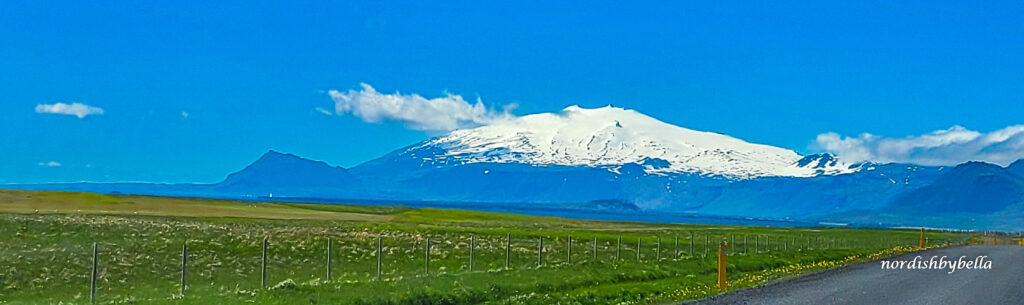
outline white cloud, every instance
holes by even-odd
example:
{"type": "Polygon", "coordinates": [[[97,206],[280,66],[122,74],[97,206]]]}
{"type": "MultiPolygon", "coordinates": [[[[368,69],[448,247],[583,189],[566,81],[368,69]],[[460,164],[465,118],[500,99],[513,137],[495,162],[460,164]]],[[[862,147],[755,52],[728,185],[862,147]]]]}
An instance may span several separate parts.
{"type": "Polygon", "coordinates": [[[1024,158],[1024,125],[1015,125],[987,133],[983,133],[956,126],[922,135],[902,138],[887,138],[865,133],[855,137],[844,137],[834,133],[819,134],[813,147],[834,153],[849,162],[868,161],[885,163],[890,162],[911,163],[923,165],[952,165],[970,161],[984,161],[1005,166],[1018,159],[1024,158]]]}
{"type": "Polygon", "coordinates": [[[46,113],[55,114],[74,115],[81,119],[89,115],[98,115],[104,113],[103,109],[79,103],[66,104],[62,103],[57,103],[55,104],[38,104],[35,109],[35,113],[46,113]]]}
{"type": "Polygon", "coordinates": [[[189,113],[185,111],[181,111],[181,113],[180,113],[183,118],[187,118],[191,115],[189,113]]]}
{"type": "Polygon", "coordinates": [[[38,163],[39,166],[52,167],[58,167],[62,165],[63,164],[54,161],[50,161],[48,162],[42,162],[38,163]]]}
{"type": "Polygon", "coordinates": [[[444,96],[436,98],[428,99],[415,94],[405,95],[399,93],[391,94],[380,94],[369,85],[364,83],[361,90],[351,90],[344,92],[333,90],[327,92],[335,102],[335,113],[339,115],[350,113],[367,122],[377,123],[387,120],[401,122],[413,129],[428,131],[450,131],[455,129],[475,127],[512,117],[509,111],[514,108],[514,104],[505,106],[501,112],[488,108],[478,99],[475,103],[471,104],[458,95],[448,93],[444,96]]]}
{"type": "Polygon", "coordinates": [[[335,115],[330,111],[321,107],[315,107],[315,111],[316,111],[319,113],[330,116],[331,116],[335,115]]]}

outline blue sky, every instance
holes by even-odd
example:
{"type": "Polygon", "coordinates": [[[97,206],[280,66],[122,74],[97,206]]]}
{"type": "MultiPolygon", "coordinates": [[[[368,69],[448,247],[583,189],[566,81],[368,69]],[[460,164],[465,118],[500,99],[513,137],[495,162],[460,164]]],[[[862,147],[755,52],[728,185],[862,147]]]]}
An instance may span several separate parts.
{"type": "MultiPolygon", "coordinates": [[[[259,1],[209,3],[205,1],[89,1],[75,2],[22,1],[3,4],[0,15],[0,101],[0,183],[86,181],[214,182],[241,168],[271,148],[349,167],[429,137],[428,133],[397,122],[369,123],[350,115],[322,115],[315,108],[334,109],[334,102],[326,91],[358,89],[365,82],[383,93],[415,93],[430,98],[448,92],[496,106],[517,102],[516,114],[557,111],[571,104],[593,107],[609,104],[634,109],[670,123],[694,129],[722,132],[748,141],[781,146],[802,152],[855,151],[844,147],[878,140],[925,139],[934,132],[960,134],[964,129],[982,136],[1024,122],[1024,28],[1018,18],[1024,14],[1024,5],[1017,1],[915,3],[890,1],[844,3],[752,2],[570,2],[526,1],[513,4],[476,1],[438,3],[365,1],[291,3],[259,1]],[[102,109],[103,113],[82,117],[37,112],[37,106],[78,103],[102,109]],[[840,137],[822,146],[820,136],[831,132],[840,137]]],[[[869,148],[877,159],[884,154],[869,148]]]]}

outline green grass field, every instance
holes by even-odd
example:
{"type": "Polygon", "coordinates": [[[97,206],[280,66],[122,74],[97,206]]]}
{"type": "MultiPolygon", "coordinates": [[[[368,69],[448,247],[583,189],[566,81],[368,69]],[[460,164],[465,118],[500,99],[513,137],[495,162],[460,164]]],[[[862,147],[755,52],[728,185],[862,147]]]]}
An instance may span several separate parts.
{"type": "MultiPolygon", "coordinates": [[[[688,225],[593,221],[457,210],[288,203],[255,203],[220,200],[0,190],[0,304],[88,304],[93,242],[99,245],[97,304],[662,304],[721,293],[714,285],[716,272],[716,247],[723,238],[729,241],[728,275],[731,289],[754,286],[775,279],[909,251],[918,244],[918,231],[829,228],[778,228],[708,225],[688,225]],[[186,294],[180,295],[181,245],[189,247],[186,294]],[[262,239],[268,239],[267,287],[261,287],[262,239]],[[332,240],[332,278],[327,280],[327,239],[332,240]],[[429,268],[425,250],[428,239],[431,244],[429,268]],[[382,244],[378,280],[378,241],[382,244]],[[538,255],[538,243],[543,238],[543,256],[538,255]],[[473,263],[470,269],[470,242],[472,238],[473,263]],[[506,244],[510,255],[506,269],[506,244]]],[[[927,231],[930,244],[963,243],[968,235],[927,231]]]]}

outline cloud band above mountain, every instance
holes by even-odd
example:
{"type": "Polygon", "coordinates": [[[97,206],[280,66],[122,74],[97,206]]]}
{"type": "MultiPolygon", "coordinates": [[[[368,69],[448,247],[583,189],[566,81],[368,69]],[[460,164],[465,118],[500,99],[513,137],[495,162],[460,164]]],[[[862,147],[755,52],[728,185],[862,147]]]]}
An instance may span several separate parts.
{"type": "Polygon", "coordinates": [[[845,137],[831,132],[818,135],[814,147],[839,155],[841,159],[852,162],[861,161],[869,161],[885,163],[892,162],[901,162],[925,165],[952,165],[970,161],[984,161],[1004,166],[1018,159],[1024,158],[1024,125],[1015,125],[987,133],[983,133],[956,126],[922,135],[902,138],[890,138],[864,133],[856,137],[845,137]]]}
{"type": "Polygon", "coordinates": [[[368,84],[363,83],[360,90],[351,90],[344,92],[333,90],[327,92],[335,102],[335,113],[341,115],[349,113],[367,122],[377,123],[384,121],[395,121],[400,122],[413,129],[428,131],[449,131],[457,129],[475,127],[488,124],[495,121],[513,117],[509,112],[515,105],[507,105],[500,112],[485,106],[479,99],[472,104],[463,99],[460,95],[449,94],[436,98],[428,99],[416,94],[404,95],[399,93],[389,94],[381,94],[368,84]]]}

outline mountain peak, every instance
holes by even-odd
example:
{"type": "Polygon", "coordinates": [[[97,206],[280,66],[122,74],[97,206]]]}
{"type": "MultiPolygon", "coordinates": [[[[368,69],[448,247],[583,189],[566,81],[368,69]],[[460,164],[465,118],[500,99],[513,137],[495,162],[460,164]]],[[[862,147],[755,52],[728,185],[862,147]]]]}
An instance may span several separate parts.
{"type": "Polygon", "coordinates": [[[838,162],[825,161],[821,167],[812,168],[797,164],[803,157],[794,151],[773,146],[751,143],[719,133],[698,131],[666,123],[634,110],[609,106],[597,108],[567,107],[558,113],[543,113],[523,116],[472,129],[457,130],[444,137],[431,140],[410,149],[422,151],[416,155],[429,161],[442,160],[457,160],[458,164],[473,163],[518,163],[538,165],[596,166],[615,166],[642,162],[647,158],[665,160],[668,166],[648,170],[652,172],[682,172],[743,178],[770,176],[812,176],[824,173],[839,173],[848,171],[838,162]]]}
{"type": "Polygon", "coordinates": [[[245,168],[248,169],[255,167],[294,167],[299,166],[303,167],[324,168],[331,168],[344,170],[344,168],[336,166],[332,166],[323,161],[312,160],[290,153],[286,153],[273,150],[269,150],[255,161],[245,168]]]}
{"type": "Polygon", "coordinates": [[[295,154],[279,152],[274,150],[269,150],[261,156],[257,161],[262,160],[286,159],[298,159],[309,160],[296,155],[295,154]]]}
{"type": "Polygon", "coordinates": [[[817,154],[813,154],[805,156],[797,162],[797,165],[801,167],[824,168],[835,167],[838,163],[838,158],[834,155],[830,153],[821,153],[817,154]]]}
{"type": "Polygon", "coordinates": [[[997,165],[984,162],[972,161],[958,165],[931,184],[896,197],[891,205],[900,210],[917,212],[926,211],[933,213],[939,212],[954,213],[990,213],[1020,207],[1020,200],[1024,194],[1024,179],[1010,173],[1005,169],[997,165]]]}
{"type": "Polygon", "coordinates": [[[231,174],[218,185],[227,186],[242,186],[252,189],[257,189],[265,187],[272,187],[276,188],[296,186],[307,187],[339,186],[349,182],[353,179],[346,169],[328,164],[322,161],[317,161],[303,158],[293,154],[269,150],[258,159],[241,170],[231,174]]]}
{"type": "Polygon", "coordinates": [[[627,109],[610,105],[594,108],[585,108],[578,105],[572,105],[565,107],[562,111],[562,113],[590,113],[613,112],[628,112],[638,114],[635,110],[627,109]]]}
{"type": "Polygon", "coordinates": [[[954,167],[953,171],[985,171],[989,172],[996,171],[1001,171],[1004,169],[997,165],[985,162],[979,161],[969,161],[958,165],[954,167]]]}

